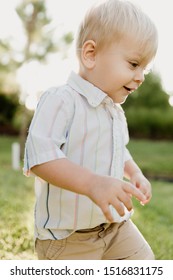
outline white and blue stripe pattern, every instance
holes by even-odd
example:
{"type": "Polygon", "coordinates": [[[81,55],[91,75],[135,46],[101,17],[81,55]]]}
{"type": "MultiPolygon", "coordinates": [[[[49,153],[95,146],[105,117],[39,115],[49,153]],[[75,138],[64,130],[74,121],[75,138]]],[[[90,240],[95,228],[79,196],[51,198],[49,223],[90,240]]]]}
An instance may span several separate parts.
{"type": "MultiPolygon", "coordinates": [[[[128,132],[124,113],[120,106],[114,104],[112,100],[103,92],[73,72],[72,72],[68,80],[66,85],[58,88],[52,88],[42,95],[37,108],[30,127],[26,145],[24,161],[24,172],[29,175],[30,168],[36,165],[53,160],[67,157],[72,161],[80,165],[88,168],[99,174],[113,176],[123,179],[124,162],[132,157],[131,156],[125,146],[128,142],[128,132]]],[[[66,237],[73,231],[84,228],[92,228],[102,223],[107,222],[100,208],[92,202],[89,198],[49,184],[40,178],[36,177],[35,182],[36,203],[35,210],[35,236],[41,239],[60,239],[66,237]]],[[[114,208],[112,210],[115,222],[120,222],[128,218],[130,214],[127,210],[125,217],[120,217],[114,208]]]]}

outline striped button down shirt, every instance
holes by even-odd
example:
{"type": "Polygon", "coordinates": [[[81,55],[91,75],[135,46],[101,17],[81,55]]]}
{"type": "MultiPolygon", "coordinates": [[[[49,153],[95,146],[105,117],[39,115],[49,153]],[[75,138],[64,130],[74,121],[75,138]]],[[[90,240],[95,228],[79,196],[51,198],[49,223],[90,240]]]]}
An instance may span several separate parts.
{"type": "MultiPolygon", "coordinates": [[[[40,100],[31,123],[26,143],[24,162],[24,170],[25,174],[29,174],[31,167],[56,159],[66,158],[101,175],[107,175],[122,179],[124,171],[124,162],[132,157],[126,147],[128,140],[128,133],[126,121],[122,108],[114,103],[105,93],[72,71],[66,85],[56,88],[51,88],[43,94],[40,100]]],[[[38,177],[35,177],[35,191],[36,195],[35,216],[35,236],[41,239],[60,239],[65,237],[75,230],[94,227],[102,223],[108,222],[99,207],[95,204],[87,197],[52,185],[38,177]]],[[[115,222],[120,222],[129,218],[131,214],[126,208],[124,217],[120,217],[116,210],[111,205],[110,207],[115,222]]]]}

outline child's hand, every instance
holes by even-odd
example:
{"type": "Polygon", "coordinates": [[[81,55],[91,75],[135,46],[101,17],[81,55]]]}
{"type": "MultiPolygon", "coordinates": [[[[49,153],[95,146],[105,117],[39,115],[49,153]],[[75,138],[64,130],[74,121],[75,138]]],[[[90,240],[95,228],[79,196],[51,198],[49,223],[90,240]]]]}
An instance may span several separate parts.
{"type": "Polygon", "coordinates": [[[124,216],[125,212],[124,211],[124,205],[129,211],[133,209],[132,199],[132,195],[140,201],[145,202],[146,200],[146,196],[142,193],[140,189],[128,182],[111,177],[105,176],[99,176],[95,175],[93,179],[88,192],[88,197],[100,207],[104,214],[107,219],[111,222],[113,222],[113,218],[110,211],[109,205],[111,205],[116,209],[120,216],[124,216]]]}
{"type": "Polygon", "coordinates": [[[146,196],[146,200],[141,202],[142,205],[144,205],[150,201],[152,196],[152,190],[150,182],[148,181],[144,175],[140,172],[136,172],[131,178],[131,180],[130,180],[133,185],[137,188],[146,196]]]}

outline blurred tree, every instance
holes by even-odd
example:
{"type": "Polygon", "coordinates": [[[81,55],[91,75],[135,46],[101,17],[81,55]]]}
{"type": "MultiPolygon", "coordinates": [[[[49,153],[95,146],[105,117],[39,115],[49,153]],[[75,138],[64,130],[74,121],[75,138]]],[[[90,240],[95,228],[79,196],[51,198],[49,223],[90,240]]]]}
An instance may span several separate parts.
{"type": "MultiPolygon", "coordinates": [[[[41,0],[23,0],[16,9],[16,11],[22,23],[25,37],[24,44],[16,49],[13,44],[13,40],[11,38],[0,40],[0,69],[1,73],[0,78],[0,91],[3,93],[16,93],[19,89],[15,77],[16,70],[25,63],[29,62],[31,60],[35,60],[45,62],[49,53],[55,52],[60,50],[59,45],[66,46],[72,42],[73,38],[72,33],[70,32],[57,39],[54,35],[54,30],[51,26],[51,20],[47,12],[46,6],[46,2],[41,0]]],[[[21,104],[20,112],[21,116],[20,133],[21,157],[23,157],[24,147],[27,131],[28,124],[31,117],[30,113],[25,106],[25,104],[21,104]]],[[[14,94],[11,98],[14,99],[14,94]]]]}
{"type": "Polygon", "coordinates": [[[9,95],[0,94],[0,125],[3,124],[10,123],[12,121],[13,117],[17,110],[18,106],[19,105],[18,100],[16,95],[15,94],[14,99],[10,99],[9,96],[9,95]]]}
{"type": "MultiPolygon", "coordinates": [[[[59,50],[58,45],[53,35],[54,31],[51,27],[51,20],[47,12],[46,5],[46,1],[42,0],[23,0],[20,5],[16,9],[17,13],[21,19],[26,37],[26,42],[23,51],[23,59],[20,64],[21,65],[26,62],[32,60],[42,61],[46,61],[47,57],[50,52],[54,52],[59,50]]],[[[28,115],[29,115],[25,106],[23,106],[23,114],[20,135],[21,153],[21,157],[23,156],[24,148],[28,124],[28,115]]],[[[66,44],[70,44],[72,40],[72,34],[68,33],[63,36],[60,40],[66,44]]]]}
{"type": "Polygon", "coordinates": [[[17,84],[15,81],[15,79],[14,72],[19,65],[17,61],[14,59],[13,54],[14,56],[13,50],[10,43],[10,40],[4,39],[5,40],[0,40],[0,92],[3,93],[16,93],[16,92],[18,88],[17,84]]]}
{"type": "Polygon", "coordinates": [[[170,107],[169,104],[169,97],[163,89],[162,86],[161,78],[160,77],[157,73],[153,72],[146,76],[144,83],[131,95],[129,96],[127,100],[123,105],[124,109],[133,108],[140,108],[138,107],[153,108],[164,109],[170,107]]]}
{"type": "Polygon", "coordinates": [[[161,81],[160,76],[156,73],[151,73],[146,76],[145,82],[139,87],[137,91],[131,94],[123,105],[128,121],[129,130],[131,137],[140,138],[163,139],[173,139],[173,115],[172,108],[169,103],[169,95],[163,90],[161,81]]]}
{"type": "Polygon", "coordinates": [[[26,42],[23,53],[25,58],[23,58],[24,62],[31,59],[41,60],[45,60],[47,53],[57,51],[57,47],[53,41],[53,31],[49,27],[50,22],[51,24],[51,19],[48,17],[45,2],[41,0],[24,0],[16,9],[17,13],[21,19],[26,37],[26,42]]]}

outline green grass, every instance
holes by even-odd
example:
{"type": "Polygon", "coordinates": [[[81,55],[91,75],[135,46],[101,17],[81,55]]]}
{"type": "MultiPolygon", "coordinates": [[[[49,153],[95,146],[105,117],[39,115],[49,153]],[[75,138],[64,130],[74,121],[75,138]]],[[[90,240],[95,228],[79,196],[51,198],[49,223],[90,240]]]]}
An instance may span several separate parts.
{"type": "Polygon", "coordinates": [[[22,163],[21,166],[21,170],[17,171],[11,169],[11,144],[18,139],[14,138],[0,137],[0,181],[0,207],[1,211],[0,218],[0,259],[35,259],[33,247],[33,220],[34,198],[33,182],[33,178],[26,179],[22,173],[22,163]]]}
{"type": "MultiPolygon", "coordinates": [[[[34,230],[33,212],[34,210],[34,199],[33,178],[26,178],[22,173],[22,162],[20,171],[11,170],[11,144],[18,139],[5,137],[0,137],[0,210],[0,259],[36,259],[34,252],[34,240],[33,242],[34,230]]],[[[173,217],[172,213],[173,197],[173,183],[152,180],[153,192],[153,197],[150,203],[143,207],[134,199],[135,212],[132,218],[135,223],[139,228],[151,246],[156,256],[156,259],[163,260],[173,260],[173,240],[172,236],[173,230],[173,217]]],[[[132,140],[129,145],[129,149],[138,163],[147,174],[154,175],[161,174],[170,177],[173,175],[173,146],[171,142],[157,142],[132,140]]]]}
{"type": "Polygon", "coordinates": [[[173,183],[167,183],[159,181],[156,182],[152,182],[153,196],[149,204],[142,207],[135,199],[134,204],[135,211],[132,219],[141,231],[152,248],[155,254],[157,260],[173,260],[173,236],[172,238],[173,230],[173,217],[172,213],[173,197],[173,183]]]}
{"type": "MultiPolygon", "coordinates": [[[[173,217],[172,213],[173,197],[173,183],[169,183],[164,181],[152,181],[153,195],[151,202],[147,205],[143,207],[139,205],[138,201],[134,201],[135,209],[135,213],[133,217],[133,220],[148,241],[156,255],[156,259],[164,260],[165,259],[173,260],[173,240],[172,236],[173,232],[173,217]]],[[[137,140],[132,139],[129,143],[128,147],[134,158],[146,176],[153,178],[165,178],[173,182],[173,143],[170,141],[159,141],[137,140]]]]}
{"type": "Polygon", "coordinates": [[[145,174],[149,176],[159,177],[163,177],[172,178],[173,180],[173,145],[172,141],[156,141],[138,140],[134,140],[134,139],[129,142],[128,147],[133,156],[135,160],[139,165],[145,174]]]}

